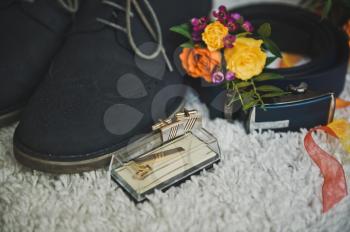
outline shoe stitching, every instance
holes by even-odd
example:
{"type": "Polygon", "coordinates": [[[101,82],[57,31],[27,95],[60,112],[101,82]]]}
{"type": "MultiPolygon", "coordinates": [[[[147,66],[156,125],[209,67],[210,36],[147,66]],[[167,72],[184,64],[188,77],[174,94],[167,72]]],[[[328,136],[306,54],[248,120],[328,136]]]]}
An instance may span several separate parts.
{"type": "MultiPolygon", "coordinates": [[[[151,4],[147,0],[143,0],[153,19],[155,24],[156,30],[153,29],[150,23],[147,19],[140,6],[137,0],[127,0],[126,8],[120,5],[115,3],[108,0],[103,0],[102,3],[112,7],[117,10],[124,11],[126,14],[126,27],[117,24],[106,19],[100,18],[95,18],[98,22],[113,28],[127,34],[128,39],[129,43],[136,55],[144,59],[149,60],[155,59],[161,53],[167,65],[170,72],[174,70],[163,45],[162,31],[160,25],[158,18],[151,4]],[[132,34],[131,23],[131,19],[134,14],[131,10],[131,5],[133,5],[141,19],[141,20],[153,38],[153,39],[157,41],[157,46],[154,52],[150,54],[146,54],[139,49],[135,43],[134,38],[132,34]]],[[[114,14],[114,18],[118,16],[114,14]]]]}

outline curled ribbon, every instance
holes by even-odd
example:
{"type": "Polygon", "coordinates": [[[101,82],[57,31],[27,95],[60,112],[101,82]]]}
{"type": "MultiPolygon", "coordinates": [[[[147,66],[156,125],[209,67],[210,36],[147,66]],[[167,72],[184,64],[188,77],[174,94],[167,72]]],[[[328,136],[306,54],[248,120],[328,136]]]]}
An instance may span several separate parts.
{"type": "Polygon", "coordinates": [[[345,131],[343,126],[348,125],[348,128],[350,128],[349,124],[343,120],[339,120],[334,122],[327,126],[318,127],[310,130],[307,134],[304,139],[304,145],[306,150],[311,158],[316,164],[319,168],[324,178],[324,181],[322,189],[323,209],[324,214],[348,194],[345,174],[342,165],[331,155],[319,147],[314,140],[312,136],[312,132],[322,131],[329,135],[330,135],[341,140],[346,140],[345,131]],[[342,139],[341,136],[345,136],[342,139]]]}
{"type": "Polygon", "coordinates": [[[340,109],[345,108],[350,106],[350,101],[347,101],[340,98],[337,98],[336,101],[336,109],[340,109]]]}

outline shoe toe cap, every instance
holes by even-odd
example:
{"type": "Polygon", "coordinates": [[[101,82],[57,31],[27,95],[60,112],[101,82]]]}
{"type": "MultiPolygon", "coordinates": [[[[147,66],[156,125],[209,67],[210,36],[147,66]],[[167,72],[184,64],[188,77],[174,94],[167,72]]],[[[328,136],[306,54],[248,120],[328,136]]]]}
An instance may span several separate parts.
{"type": "Polygon", "coordinates": [[[79,82],[79,84],[73,84],[65,86],[51,86],[44,83],[31,100],[23,113],[21,121],[15,133],[15,146],[20,149],[32,155],[45,159],[62,161],[81,160],[90,159],[117,150],[136,138],[150,132],[153,122],[176,110],[183,99],[175,97],[183,96],[185,90],[183,86],[174,84],[151,91],[148,89],[148,95],[137,99],[128,99],[118,96],[110,96],[106,93],[101,93],[92,82],[79,82]]]}

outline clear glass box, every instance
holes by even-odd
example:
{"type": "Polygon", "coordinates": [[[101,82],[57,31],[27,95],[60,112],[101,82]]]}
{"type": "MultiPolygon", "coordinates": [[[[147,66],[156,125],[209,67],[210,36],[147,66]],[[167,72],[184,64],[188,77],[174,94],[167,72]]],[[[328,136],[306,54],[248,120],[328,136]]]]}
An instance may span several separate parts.
{"type": "Polygon", "coordinates": [[[145,200],[147,195],[152,193],[156,190],[160,190],[164,191],[170,187],[178,184],[187,179],[192,175],[198,173],[203,170],[211,168],[213,164],[219,162],[221,158],[220,149],[216,138],[202,127],[200,122],[200,126],[192,127],[194,128],[182,134],[167,141],[164,141],[164,135],[161,130],[151,133],[132,143],[118,152],[113,161],[111,173],[112,178],[127,192],[134,201],[141,202],[145,200]]]}

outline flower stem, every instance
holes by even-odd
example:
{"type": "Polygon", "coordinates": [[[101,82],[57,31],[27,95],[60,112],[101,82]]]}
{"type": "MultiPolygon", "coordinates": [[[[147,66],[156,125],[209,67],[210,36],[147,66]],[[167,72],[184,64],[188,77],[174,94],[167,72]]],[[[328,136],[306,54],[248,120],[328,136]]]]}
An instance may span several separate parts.
{"type": "Polygon", "coordinates": [[[260,94],[258,93],[257,89],[253,80],[251,80],[251,83],[253,87],[254,93],[257,97],[261,104],[264,109],[265,105],[262,99],[260,94]]]}
{"type": "Polygon", "coordinates": [[[237,87],[232,80],[232,84],[234,89],[237,93],[241,102],[242,106],[244,106],[244,103],[241,95],[238,88],[237,87]]]}

